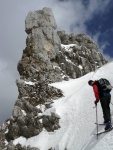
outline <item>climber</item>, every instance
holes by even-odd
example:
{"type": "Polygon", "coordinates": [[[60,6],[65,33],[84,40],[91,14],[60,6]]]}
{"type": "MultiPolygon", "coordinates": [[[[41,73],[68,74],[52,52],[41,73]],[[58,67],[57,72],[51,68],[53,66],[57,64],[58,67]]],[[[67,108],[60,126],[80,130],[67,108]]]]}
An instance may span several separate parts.
{"type": "Polygon", "coordinates": [[[110,92],[106,92],[101,89],[103,88],[101,88],[99,83],[97,79],[97,81],[90,80],[89,79],[88,84],[93,87],[94,94],[96,99],[94,102],[97,107],[97,104],[99,101],[100,98],[100,101],[103,113],[104,122],[105,126],[105,130],[107,130],[111,128],[112,128],[111,119],[110,106],[111,96],[110,92]]]}

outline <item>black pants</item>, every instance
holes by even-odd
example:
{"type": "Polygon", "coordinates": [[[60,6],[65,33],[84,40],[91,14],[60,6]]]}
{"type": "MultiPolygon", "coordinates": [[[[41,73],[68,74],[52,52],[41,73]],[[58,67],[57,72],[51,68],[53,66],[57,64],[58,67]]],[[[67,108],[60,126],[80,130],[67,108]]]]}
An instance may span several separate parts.
{"type": "Polygon", "coordinates": [[[100,101],[103,112],[104,121],[106,122],[111,121],[110,105],[111,97],[111,96],[105,96],[101,98],[100,97],[100,101]]]}

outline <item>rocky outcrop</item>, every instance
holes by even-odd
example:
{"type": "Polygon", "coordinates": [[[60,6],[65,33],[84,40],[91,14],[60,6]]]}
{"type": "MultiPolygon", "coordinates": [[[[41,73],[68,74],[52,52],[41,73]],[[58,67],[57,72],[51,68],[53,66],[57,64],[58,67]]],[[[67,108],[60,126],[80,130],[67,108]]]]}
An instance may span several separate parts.
{"type": "Polygon", "coordinates": [[[57,32],[61,40],[62,45],[62,49],[61,49],[59,54],[56,59],[56,61],[64,72],[71,78],[77,78],[86,74],[90,72],[95,70],[100,67],[107,62],[100,52],[99,51],[97,44],[87,35],[85,34],[66,34],[65,31],[59,31],[57,32]]]}
{"type": "Polygon", "coordinates": [[[29,12],[25,22],[26,24],[26,31],[28,35],[26,41],[26,47],[24,51],[23,50],[23,54],[22,58],[18,64],[18,70],[22,78],[29,79],[33,81],[41,81],[52,82],[56,82],[64,80],[69,80],[69,78],[77,78],[82,76],[88,73],[89,72],[93,71],[100,67],[107,62],[99,51],[98,46],[94,42],[88,35],[84,34],[66,34],[65,31],[60,31],[56,32],[56,26],[57,26],[53,15],[51,10],[47,8],[45,8],[42,10],[33,12],[29,12]]]}
{"type": "Polygon", "coordinates": [[[23,50],[23,54],[22,58],[18,64],[18,70],[22,78],[26,78],[31,80],[34,81],[45,81],[49,82],[60,81],[62,80],[60,71],[53,68],[53,65],[51,61],[56,58],[56,57],[59,53],[60,48],[61,50],[61,45],[59,37],[57,34],[56,30],[55,32],[56,26],[57,26],[53,15],[51,9],[45,8],[44,9],[39,11],[29,12],[26,18],[25,25],[26,23],[26,32],[28,35],[26,41],[26,47],[24,51],[23,50]]]}
{"type": "Polygon", "coordinates": [[[23,51],[22,57],[17,66],[20,76],[20,78],[16,82],[18,89],[19,94],[13,110],[12,115],[0,128],[0,146],[2,149],[9,150],[17,149],[18,150],[38,150],[38,148],[32,148],[29,146],[23,148],[20,144],[14,145],[13,140],[21,136],[28,138],[38,135],[44,128],[49,132],[54,132],[54,130],[58,130],[60,127],[59,122],[60,116],[56,112],[51,109],[53,101],[58,99],[64,95],[61,90],[51,86],[50,83],[57,82],[64,80],[69,80],[69,78],[77,78],[91,71],[93,71],[107,62],[99,51],[97,45],[92,41],[90,37],[85,34],[72,34],[68,35],[63,31],[56,31],[57,26],[51,9],[47,8],[43,8],[43,10],[29,12],[26,18],[25,23],[25,30],[27,34],[26,47],[23,51]],[[50,109],[50,113],[48,115],[45,111],[50,109]]]}

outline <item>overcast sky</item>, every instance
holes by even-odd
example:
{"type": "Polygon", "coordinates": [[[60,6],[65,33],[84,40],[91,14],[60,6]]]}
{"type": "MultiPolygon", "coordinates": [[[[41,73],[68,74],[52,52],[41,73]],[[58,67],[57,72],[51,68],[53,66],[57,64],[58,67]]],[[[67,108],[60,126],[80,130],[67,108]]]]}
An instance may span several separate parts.
{"type": "Polygon", "coordinates": [[[16,101],[18,96],[18,92],[17,87],[14,81],[20,77],[17,70],[17,63],[21,58],[23,49],[25,48],[26,35],[25,30],[25,19],[29,11],[43,9],[43,7],[48,7],[52,8],[57,24],[57,30],[64,30],[68,33],[85,33],[91,36],[98,44],[102,52],[109,60],[113,60],[113,52],[112,48],[113,44],[112,40],[113,38],[113,0],[0,0],[0,125],[4,121],[10,116],[11,116],[15,101],[16,101]]]}

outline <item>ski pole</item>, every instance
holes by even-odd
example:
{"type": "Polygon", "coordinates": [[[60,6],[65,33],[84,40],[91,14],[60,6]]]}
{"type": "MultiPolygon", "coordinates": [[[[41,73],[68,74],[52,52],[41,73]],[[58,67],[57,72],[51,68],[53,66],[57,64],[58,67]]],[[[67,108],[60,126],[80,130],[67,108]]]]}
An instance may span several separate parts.
{"type": "Polygon", "coordinates": [[[97,104],[96,106],[96,118],[97,130],[97,141],[98,139],[98,119],[97,108],[97,104]]]}

